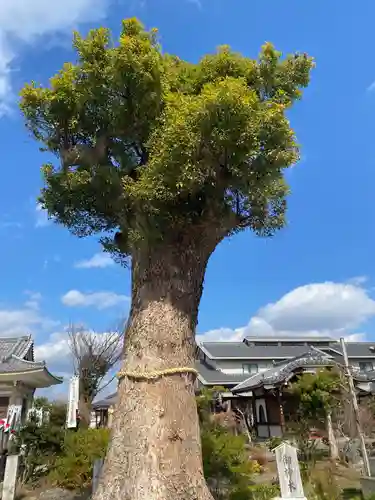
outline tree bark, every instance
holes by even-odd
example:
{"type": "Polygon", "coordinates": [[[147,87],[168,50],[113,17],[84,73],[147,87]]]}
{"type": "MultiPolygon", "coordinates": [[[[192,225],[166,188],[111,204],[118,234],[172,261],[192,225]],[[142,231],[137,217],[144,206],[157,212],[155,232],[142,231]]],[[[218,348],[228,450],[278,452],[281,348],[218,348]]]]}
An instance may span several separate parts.
{"type": "Polygon", "coordinates": [[[80,393],[78,408],[79,408],[80,423],[80,427],[83,428],[89,428],[91,421],[91,413],[92,403],[89,398],[86,397],[85,394],[80,393]]]}
{"type": "MultiPolygon", "coordinates": [[[[174,374],[151,380],[142,380],[125,377],[119,382],[117,403],[114,414],[111,442],[94,500],[213,500],[203,475],[199,426],[194,389],[195,376],[191,374],[174,374]]],[[[134,255],[132,261],[132,305],[125,338],[125,349],[122,370],[148,372],[179,367],[194,367],[195,357],[195,343],[194,336],[206,265],[214,246],[210,247],[201,242],[196,244],[181,242],[173,246],[165,246],[134,255]]]]}

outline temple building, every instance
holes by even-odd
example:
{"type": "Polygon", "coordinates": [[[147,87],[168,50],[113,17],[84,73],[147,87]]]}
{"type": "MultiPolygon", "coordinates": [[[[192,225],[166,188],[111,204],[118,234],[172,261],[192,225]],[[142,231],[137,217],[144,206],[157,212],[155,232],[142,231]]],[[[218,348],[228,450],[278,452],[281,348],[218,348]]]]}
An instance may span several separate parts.
{"type": "MultiPolygon", "coordinates": [[[[340,344],[336,339],[328,337],[247,337],[241,342],[204,342],[198,345],[196,366],[198,373],[196,384],[197,393],[203,387],[223,387],[226,391],[221,393],[220,399],[225,402],[225,408],[238,409],[247,416],[252,428],[260,439],[264,439],[284,435],[285,424],[295,411],[292,399],[288,395],[287,386],[303,372],[315,372],[320,369],[334,366],[343,367],[344,362],[340,344]]],[[[346,342],[346,348],[358,398],[365,397],[375,393],[375,342],[346,342]]],[[[110,426],[117,394],[112,394],[108,397],[93,404],[93,426],[110,426]]]]}
{"type": "Polygon", "coordinates": [[[36,389],[47,388],[53,385],[61,384],[63,382],[62,378],[53,375],[48,369],[44,361],[35,361],[34,356],[34,343],[31,336],[21,336],[23,337],[5,338],[0,336],[0,421],[4,421],[11,425],[13,428],[25,422],[29,410],[32,406],[34,394],[36,389]]]}

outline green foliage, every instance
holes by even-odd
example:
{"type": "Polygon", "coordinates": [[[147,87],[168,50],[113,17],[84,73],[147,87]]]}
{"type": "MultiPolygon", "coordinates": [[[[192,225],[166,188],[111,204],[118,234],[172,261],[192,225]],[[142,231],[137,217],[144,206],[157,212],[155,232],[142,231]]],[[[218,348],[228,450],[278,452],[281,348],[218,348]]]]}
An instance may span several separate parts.
{"type": "Polygon", "coordinates": [[[273,437],[269,439],[267,443],[267,448],[268,446],[269,451],[272,451],[277,447],[283,442],[283,438],[279,437],[273,437]]]}
{"type": "Polygon", "coordinates": [[[229,390],[221,386],[215,386],[211,388],[205,387],[201,388],[199,395],[196,396],[197,407],[200,423],[206,423],[212,411],[213,401],[215,394],[227,392],[229,390]]]}
{"type": "Polygon", "coordinates": [[[227,391],[222,387],[214,387],[209,389],[203,388],[198,397],[197,395],[197,404],[201,425],[201,437],[204,475],[215,499],[226,497],[231,493],[235,491],[239,492],[246,489],[252,476],[256,473],[260,473],[260,466],[256,461],[250,460],[249,453],[246,449],[247,438],[242,435],[235,436],[225,427],[210,419],[210,412],[215,394],[227,391]]]}
{"type": "Polygon", "coordinates": [[[67,407],[65,403],[61,402],[55,401],[50,402],[47,397],[36,397],[33,402],[33,407],[37,409],[43,409],[44,412],[49,415],[49,422],[50,426],[61,427],[65,427],[67,407]]]}
{"type": "Polygon", "coordinates": [[[50,405],[49,412],[49,419],[50,425],[58,427],[65,427],[67,410],[67,405],[64,403],[58,402],[54,402],[50,405]]]}
{"type": "Polygon", "coordinates": [[[22,478],[22,483],[34,482],[47,473],[53,466],[57,456],[62,452],[64,437],[64,432],[63,428],[52,424],[52,422],[39,426],[34,418],[31,418],[25,426],[23,426],[15,436],[14,447],[19,450],[22,446],[21,462],[22,478]]]}
{"type": "Polygon", "coordinates": [[[58,74],[51,78],[49,86],[43,87],[34,82],[25,85],[21,93],[21,107],[28,129],[44,150],[52,153],[60,159],[60,164],[48,164],[43,167],[45,184],[40,201],[55,221],[67,227],[76,235],[85,236],[95,233],[108,234],[101,239],[105,249],[122,258],[141,245],[173,238],[190,224],[209,227],[222,237],[248,227],[261,235],[270,235],[284,225],[287,188],[282,172],[299,160],[298,146],[286,115],[293,102],[301,97],[301,89],[308,86],[313,60],[305,54],[295,54],[284,57],[269,42],[263,46],[257,60],[247,58],[225,46],[219,47],[216,53],[204,56],[196,65],[162,52],[154,29],[147,31],[137,19],[128,19],[123,22],[119,42],[114,44],[109,30],[102,28],[90,31],[86,38],[75,32],[73,44],[77,54],[76,64],[66,63],[58,74]]]}
{"type": "Polygon", "coordinates": [[[74,432],[67,432],[65,438],[61,455],[56,460],[54,469],[51,473],[50,478],[53,483],[60,487],[70,489],[78,489],[87,487],[91,484],[93,465],[94,461],[99,458],[104,458],[108,446],[110,433],[109,429],[85,429],[74,432]]]}
{"type": "Polygon", "coordinates": [[[280,494],[279,489],[276,485],[258,484],[260,485],[252,485],[236,489],[229,495],[229,500],[271,500],[276,497],[280,494]]]}
{"type": "Polygon", "coordinates": [[[208,484],[215,498],[220,498],[234,490],[241,488],[248,484],[254,473],[260,472],[259,464],[249,459],[249,455],[245,447],[246,439],[243,435],[235,436],[226,429],[218,425],[213,426],[204,426],[201,432],[201,436],[204,474],[208,484]]]}
{"type": "Polygon", "coordinates": [[[334,473],[334,465],[327,462],[325,465],[324,469],[319,469],[315,468],[311,470],[308,478],[305,484],[305,493],[308,498],[312,500],[342,500],[342,492],[334,473]]]}
{"type": "Polygon", "coordinates": [[[339,403],[342,390],[342,384],[340,374],[335,370],[324,369],[315,374],[305,373],[299,377],[300,378],[289,387],[289,392],[296,397],[298,404],[298,420],[303,419],[309,423],[313,422],[317,424],[325,423],[327,412],[333,410],[339,403]]]}

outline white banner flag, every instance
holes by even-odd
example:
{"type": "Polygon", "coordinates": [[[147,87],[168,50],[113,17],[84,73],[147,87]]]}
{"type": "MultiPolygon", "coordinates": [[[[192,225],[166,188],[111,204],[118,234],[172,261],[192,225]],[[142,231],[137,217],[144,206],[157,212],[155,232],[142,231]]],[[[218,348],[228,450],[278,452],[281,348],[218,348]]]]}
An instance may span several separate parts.
{"type": "Polygon", "coordinates": [[[69,398],[67,410],[67,414],[66,427],[69,428],[75,428],[77,425],[77,416],[79,397],[79,377],[75,376],[71,378],[69,388],[69,398]]]}

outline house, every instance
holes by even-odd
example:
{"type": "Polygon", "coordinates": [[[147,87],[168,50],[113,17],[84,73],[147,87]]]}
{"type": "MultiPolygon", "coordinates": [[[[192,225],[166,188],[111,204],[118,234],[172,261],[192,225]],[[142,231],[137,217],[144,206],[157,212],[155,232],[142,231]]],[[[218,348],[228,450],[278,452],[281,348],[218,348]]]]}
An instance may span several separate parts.
{"type": "Polygon", "coordinates": [[[62,378],[56,376],[51,373],[43,361],[35,361],[34,356],[34,343],[31,336],[22,336],[24,337],[0,338],[0,420],[3,426],[5,422],[11,425],[12,428],[25,421],[29,410],[32,405],[35,390],[41,388],[45,388],[62,383],[62,378]]]}
{"type": "MultiPolygon", "coordinates": [[[[222,386],[227,390],[220,395],[228,403],[227,407],[246,409],[251,415],[251,421],[260,439],[282,435],[289,415],[294,411],[282,389],[302,372],[314,371],[318,368],[344,364],[340,343],[330,337],[254,337],[248,336],[241,342],[203,342],[198,346],[196,366],[198,373],[196,388],[222,386]]],[[[364,396],[375,392],[375,342],[347,342],[346,347],[358,394],[364,396]]],[[[108,420],[108,409],[113,407],[117,397],[113,393],[110,398],[99,401],[93,405],[94,411],[101,415],[100,420],[104,426],[108,420]]]]}

